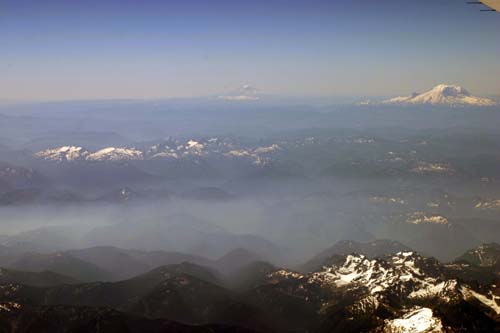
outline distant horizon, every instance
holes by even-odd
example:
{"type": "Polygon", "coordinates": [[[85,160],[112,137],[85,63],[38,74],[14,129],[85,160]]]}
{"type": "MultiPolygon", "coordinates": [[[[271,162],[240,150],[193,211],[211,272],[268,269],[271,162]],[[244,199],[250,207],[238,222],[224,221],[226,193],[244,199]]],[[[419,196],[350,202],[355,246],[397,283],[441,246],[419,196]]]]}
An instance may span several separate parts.
{"type": "MultiPolygon", "coordinates": [[[[260,99],[252,100],[225,100],[220,98],[224,96],[224,92],[205,95],[177,96],[162,96],[140,97],[110,97],[94,98],[90,97],[86,98],[70,98],[48,99],[10,99],[0,98],[0,104],[25,104],[71,102],[128,102],[153,102],[158,101],[162,102],[173,101],[204,100],[219,101],[220,103],[235,104],[245,104],[260,103],[282,99],[281,102],[287,102],[283,99],[290,99],[291,102],[308,100],[310,101],[331,100],[334,104],[336,99],[340,104],[348,103],[348,99],[353,103],[360,100],[381,100],[395,97],[408,96],[414,93],[422,93],[428,91],[439,84],[434,85],[423,89],[410,91],[400,94],[385,94],[381,95],[371,94],[316,94],[270,93],[263,91],[260,99]]],[[[500,92],[495,94],[480,94],[464,85],[453,83],[439,83],[442,84],[457,85],[466,89],[474,96],[484,97],[496,99],[500,99],[500,92]]]]}
{"type": "Polygon", "coordinates": [[[22,100],[31,101],[180,98],[215,95],[247,83],[272,94],[298,96],[397,96],[427,89],[438,83],[459,83],[477,95],[500,95],[500,66],[496,55],[500,53],[500,14],[480,12],[478,7],[452,0],[408,2],[393,0],[373,3],[359,0],[337,0],[290,1],[274,0],[246,2],[224,0],[204,1],[145,0],[140,2],[111,0],[72,2],[60,0],[8,0],[2,2],[0,13],[1,42],[3,51],[0,55],[0,100],[22,100]]]}

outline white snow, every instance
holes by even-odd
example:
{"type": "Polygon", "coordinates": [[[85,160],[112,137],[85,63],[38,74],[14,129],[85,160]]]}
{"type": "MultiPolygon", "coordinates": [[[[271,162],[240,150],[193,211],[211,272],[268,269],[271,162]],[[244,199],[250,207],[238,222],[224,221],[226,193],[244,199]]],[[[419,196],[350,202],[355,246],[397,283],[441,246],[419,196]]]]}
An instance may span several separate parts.
{"type": "Polygon", "coordinates": [[[218,98],[227,101],[256,101],[260,99],[259,94],[259,90],[247,84],[244,84],[239,88],[234,91],[233,91],[228,94],[219,96],[218,98]]]}
{"type": "Polygon", "coordinates": [[[17,309],[21,308],[21,305],[19,303],[11,302],[3,302],[5,303],[0,303],[0,312],[9,312],[13,310],[13,309],[17,309]]]}
{"type": "Polygon", "coordinates": [[[455,280],[451,280],[445,281],[435,284],[433,280],[429,280],[430,283],[424,286],[420,289],[414,291],[409,294],[408,298],[419,299],[426,299],[438,297],[441,301],[445,300],[449,300],[451,299],[447,296],[450,291],[455,291],[459,283],[455,280]]]}
{"type": "Polygon", "coordinates": [[[457,85],[449,85],[441,84],[422,94],[415,93],[409,96],[393,98],[382,102],[386,104],[398,104],[415,105],[422,104],[437,105],[460,106],[464,106],[468,105],[473,106],[494,106],[499,104],[491,99],[473,96],[465,89],[457,85]]]}
{"type": "Polygon", "coordinates": [[[267,146],[252,148],[243,146],[237,142],[233,142],[226,139],[211,138],[203,140],[189,139],[183,143],[177,140],[171,139],[161,143],[154,144],[149,147],[136,148],[124,147],[108,147],[92,152],[86,150],[81,147],[73,146],[64,146],[45,150],[35,153],[34,156],[41,159],[60,162],[77,161],[128,161],[133,160],[182,159],[209,157],[241,158],[246,159],[253,164],[259,166],[267,164],[270,160],[272,154],[282,149],[278,144],[274,143],[267,146]]]}
{"type": "Polygon", "coordinates": [[[384,329],[384,333],[437,333],[444,332],[444,328],[440,319],[434,316],[433,311],[428,308],[415,308],[405,314],[400,318],[386,321],[386,324],[384,329]]]}
{"type": "Polygon", "coordinates": [[[179,157],[179,155],[175,152],[160,152],[151,156],[152,159],[171,158],[176,159],[180,158],[179,157]]]}
{"type": "Polygon", "coordinates": [[[466,299],[474,298],[476,299],[485,305],[485,306],[490,308],[498,314],[500,315],[500,297],[495,295],[493,295],[490,291],[489,297],[479,293],[467,287],[462,287],[461,290],[463,294],[466,299]]]}
{"type": "Polygon", "coordinates": [[[476,209],[481,209],[485,210],[490,209],[495,209],[500,208],[500,199],[495,199],[491,200],[478,202],[475,206],[476,209]]]}
{"type": "Polygon", "coordinates": [[[245,150],[232,150],[224,154],[225,156],[240,157],[248,157],[253,155],[249,152],[245,150]]]}
{"type": "Polygon", "coordinates": [[[436,278],[426,276],[416,265],[416,260],[423,260],[412,252],[400,252],[385,260],[380,259],[370,260],[361,255],[349,255],[341,266],[324,267],[323,271],[312,273],[307,281],[310,283],[319,283],[328,286],[333,286],[343,288],[366,288],[370,295],[379,295],[389,288],[396,287],[406,293],[407,297],[412,298],[433,298],[438,296],[443,299],[452,297],[458,293],[457,288],[457,282],[454,280],[447,280],[441,281],[436,278]]]}
{"type": "Polygon", "coordinates": [[[219,99],[222,99],[228,101],[255,101],[259,100],[259,97],[255,96],[238,95],[236,96],[219,96],[219,99]]]}
{"type": "Polygon", "coordinates": [[[61,146],[63,147],[49,149],[34,153],[35,157],[51,161],[56,161],[60,162],[65,161],[90,160],[90,161],[119,160],[133,160],[142,159],[143,155],[141,151],[131,148],[121,148],[109,147],[99,150],[96,152],[91,153],[81,147],[71,146],[61,146]]]}
{"type": "Polygon", "coordinates": [[[368,200],[374,203],[387,204],[393,204],[406,205],[406,201],[404,199],[398,198],[387,197],[379,196],[373,196],[372,198],[371,196],[368,200]]]}
{"type": "Polygon", "coordinates": [[[448,165],[439,163],[419,162],[415,167],[410,170],[411,172],[421,174],[450,174],[454,172],[454,170],[448,165]]]}
{"type": "MultiPolygon", "coordinates": [[[[347,308],[353,313],[365,313],[375,311],[380,304],[386,300],[387,292],[391,295],[396,292],[397,297],[405,297],[413,304],[422,304],[422,301],[429,302],[435,301],[444,302],[452,302],[463,299],[476,301],[481,303],[496,314],[500,314],[500,296],[490,291],[487,295],[479,293],[453,279],[448,280],[442,277],[438,269],[435,274],[429,273],[432,268],[432,260],[424,258],[412,252],[408,251],[378,259],[370,260],[361,255],[347,255],[343,264],[339,265],[326,266],[320,271],[305,275],[282,269],[269,275],[272,283],[278,283],[284,279],[298,279],[301,286],[308,284],[321,287],[327,290],[341,288],[340,292],[352,292],[364,296],[347,308]]],[[[407,310],[400,318],[386,320],[384,329],[386,333],[423,332],[432,333],[444,332],[441,320],[433,315],[432,309],[418,307],[407,310]]],[[[324,302],[323,306],[328,306],[328,302],[324,302]]]]}
{"type": "Polygon", "coordinates": [[[223,155],[227,157],[238,158],[248,158],[253,160],[252,164],[257,166],[261,166],[265,165],[269,162],[269,158],[267,155],[282,149],[278,144],[273,144],[265,147],[260,147],[253,149],[239,149],[231,150],[223,154],[223,155]]]}
{"type": "Polygon", "coordinates": [[[273,145],[266,147],[260,147],[255,149],[254,152],[254,153],[259,154],[264,154],[273,152],[280,149],[280,146],[276,144],[273,144],[273,145]]]}
{"type": "Polygon", "coordinates": [[[123,160],[139,160],[143,158],[143,153],[137,149],[131,148],[124,148],[108,147],[95,152],[88,155],[87,159],[93,161],[101,161],[106,160],[110,161],[123,160]]]}
{"type": "Polygon", "coordinates": [[[189,149],[202,150],[204,147],[204,145],[194,140],[189,140],[187,143],[188,150],[189,149]]]}
{"type": "Polygon", "coordinates": [[[288,279],[289,278],[296,279],[300,279],[304,278],[304,276],[298,273],[292,271],[284,270],[286,269],[282,269],[269,274],[268,278],[284,278],[288,279]]]}
{"type": "Polygon", "coordinates": [[[407,222],[407,223],[414,224],[429,224],[446,225],[450,225],[449,221],[446,217],[439,215],[427,215],[426,213],[422,212],[415,212],[408,217],[407,222]]]}
{"type": "Polygon", "coordinates": [[[52,161],[74,161],[80,159],[84,159],[88,156],[89,152],[85,150],[81,147],[73,146],[64,146],[57,148],[49,149],[41,151],[35,154],[36,157],[41,158],[52,161]]]}

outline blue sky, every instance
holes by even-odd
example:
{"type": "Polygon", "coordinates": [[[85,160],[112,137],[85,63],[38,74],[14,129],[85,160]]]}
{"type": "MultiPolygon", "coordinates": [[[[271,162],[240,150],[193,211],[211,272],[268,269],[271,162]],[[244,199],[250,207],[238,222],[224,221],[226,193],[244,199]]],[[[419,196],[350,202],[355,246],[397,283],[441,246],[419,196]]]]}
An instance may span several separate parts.
{"type": "Polygon", "coordinates": [[[251,1],[227,0],[99,0],[0,0],[0,100],[34,100],[179,97],[218,94],[245,84],[251,84],[266,92],[290,95],[356,95],[363,96],[404,94],[428,88],[438,83],[458,83],[478,94],[500,94],[500,13],[479,13],[479,7],[466,5],[464,0],[379,0],[257,0],[251,1]]]}

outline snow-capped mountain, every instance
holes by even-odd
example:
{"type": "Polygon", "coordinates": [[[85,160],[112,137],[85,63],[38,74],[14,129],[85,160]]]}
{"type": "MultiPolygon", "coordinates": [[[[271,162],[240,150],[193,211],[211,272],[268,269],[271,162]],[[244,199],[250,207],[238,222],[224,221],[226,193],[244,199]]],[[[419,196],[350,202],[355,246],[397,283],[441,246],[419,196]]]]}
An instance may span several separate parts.
{"type": "MultiPolygon", "coordinates": [[[[432,258],[427,258],[410,251],[403,251],[371,259],[359,254],[340,255],[322,268],[312,273],[302,274],[284,268],[278,269],[260,260],[261,256],[242,249],[232,250],[216,260],[174,252],[127,250],[106,246],[41,254],[29,253],[15,259],[8,270],[2,270],[4,283],[0,285],[0,327],[16,325],[33,325],[33,315],[18,312],[26,308],[35,309],[44,318],[43,322],[50,322],[47,307],[66,309],[76,306],[86,310],[112,308],[140,317],[157,319],[166,318],[198,325],[214,322],[231,323],[251,330],[200,330],[199,332],[322,332],[411,333],[498,332],[500,327],[500,300],[497,282],[484,283],[459,277],[448,270],[449,264],[443,264],[432,258]],[[238,280],[243,274],[246,287],[242,289],[230,287],[228,282],[238,280]],[[109,272],[110,262],[120,270],[116,275],[109,272]],[[218,274],[235,270],[235,274],[218,274]],[[35,273],[20,271],[28,268],[35,273]],[[93,282],[80,283],[74,279],[93,282]]],[[[81,318],[72,310],[70,314],[62,317],[81,318]]],[[[181,332],[198,332],[189,329],[181,332]]],[[[186,220],[179,221],[184,226],[186,220]]]]}
{"type": "Polygon", "coordinates": [[[310,306],[314,304],[325,322],[341,323],[350,318],[370,318],[363,331],[376,332],[455,332],[465,328],[460,325],[476,325],[477,323],[461,323],[456,327],[450,327],[465,319],[459,316],[489,316],[494,322],[500,313],[499,297],[495,292],[495,285],[478,289],[449,274],[446,267],[433,258],[423,257],[413,252],[399,252],[392,255],[371,259],[361,255],[354,254],[339,258],[332,258],[332,263],[315,272],[306,275],[283,269],[274,272],[268,275],[269,283],[274,293],[281,293],[296,299],[302,299],[310,306]],[[344,311],[342,319],[338,318],[338,311],[344,311]],[[445,331],[445,321],[448,326],[445,331]],[[455,320],[453,325],[448,325],[455,320]],[[461,313],[456,319],[457,313],[461,313]]]}
{"type": "Polygon", "coordinates": [[[95,161],[109,161],[132,160],[142,159],[143,153],[137,149],[131,148],[123,148],[109,147],[101,149],[95,152],[90,152],[82,147],[70,146],[62,146],[64,147],[53,148],[41,151],[34,154],[35,157],[43,160],[61,162],[67,161],[69,162],[82,160],[95,161]]]}
{"type": "Polygon", "coordinates": [[[345,240],[347,241],[340,241],[336,243],[331,247],[323,251],[317,255],[300,267],[301,271],[307,272],[316,271],[324,266],[333,256],[345,256],[353,253],[362,254],[369,258],[374,258],[383,256],[394,253],[411,251],[410,248],[396,241],[388,240],[376,240],[365,243],[345,240]]]}
{"type": "Polygon", "coordinates": [[[443,324],[440,319],[436,317],[431,309],[427,308],[416,307],[405,314],[400,318],[386,321],[384,332],[391,333],[391,332],[406,333],[439,333],[444,332],[443,324]]]}
{"type": "Polygon", "coordinates": [[[143,158],[143,152],[140,151],[134,148],[122,148],[108,147],[95,152],[88,155],[85,159],[92,161],[113,161],[134,160],[139,160],[143,158]]]}
{"type": "Polygon", "coordinates": [[[260,91],[256,88],[250,85],[246,84],[235,90],[227,94],[219,96],[219,100],[220,99],[228,101],[256,101],[260,99],[259,95],[260,91]]]}
{"type": "Polygon", "coordinates": [[[308,278],[311,283],[319,283],[323,285],[335,286],[341,288],[366,290],[368,295],[372,296],[381,301],[388,293],[413,299],[438,297],[442,300],[448,299],[453,295],[458,295],[457,280],[447,280],[443,277],[440,266],[434,259],[424,258],[412,252],[400,252],[395,255],[383,258],[369,260],[364,255],[348,255],[342,265],[325,266],[323,270],[314,273],[308,278]]]}
{"type": "Polygon", "coordinates": [[[409,96],[397,97],[387,100],[382,103],[387,104],[417,105],[421,104],[430,105],[466,106],[494,106],[499,104],[491,99],[478,97],[471,95],[471,93],[462,87],[455,85],[440,84],[428,91],[423,93],[415,93],[409,96]]]}
{"type": "Polygon", "coordinates": [[[209,157],[229,159],[238,159],[247,160],[256,165],[265,165],[269,160],[269,156],[283,149],[277,143],[271,143],[263,146],[257,145],[244,145],[229,139],[210,138],[200,140],[191,139],[184,141],[172,139],[168,139],[159,143],[144,145],[137,147],[107,147],[94,152],[75,146],[67,146],[52,148],[34,153],[35,158],[48,161],[59,162],[92,161],[123,161],[146,160],[174,160],[190,158],[202,158],[209,157]]]}
{"type": "Polygon", "coordinates": [[[61,162],[64,161],[73,161],[77,160],[84,159],[90,154],[88,151],[81,147],[73,146],[61,146],[63,147],[54,148],[45,150],[35,153],[35,156],[42,159],[61,162]]]}

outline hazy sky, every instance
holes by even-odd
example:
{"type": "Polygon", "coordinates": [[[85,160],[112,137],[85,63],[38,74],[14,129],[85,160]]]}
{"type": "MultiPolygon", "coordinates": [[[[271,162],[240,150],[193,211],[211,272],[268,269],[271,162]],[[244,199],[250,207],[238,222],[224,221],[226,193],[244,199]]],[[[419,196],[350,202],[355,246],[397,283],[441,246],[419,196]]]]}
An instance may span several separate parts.
{"type": "Polygon", "coordinates": [[[479,12],[479,7],[466,5],[466,0],[252,0],[133,0],[0,0],[0,99],[26,99],[141,98],[208,95],[221,93],[247,83],[271,93],[307,95],[383,95],[404,94],[428,88],[438,83],[458,83],[478,94],[500,94],[500,13],[479,12]]]}

